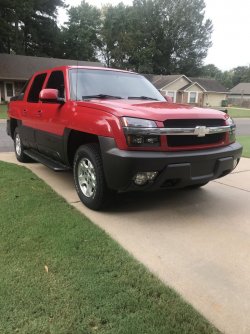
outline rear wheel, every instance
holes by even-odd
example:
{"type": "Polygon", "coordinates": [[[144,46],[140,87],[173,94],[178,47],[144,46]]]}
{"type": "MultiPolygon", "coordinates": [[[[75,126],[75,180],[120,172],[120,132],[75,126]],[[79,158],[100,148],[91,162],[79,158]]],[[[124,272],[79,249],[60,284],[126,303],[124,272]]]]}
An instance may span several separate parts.
{"type": "Polygon", "coordinates": [[[88,207],[94,210],[98,210],[102,209],[106,207],[112,197],[112,191],[108,189],[105,180],[100,152],[98,144],[88,144],[80,146],[75,155],[73,168],[75,185],[78,195],[81,201],[88,207]]]}
{"type": "Polygon", "coordinates": [[[18,161],[23,162],[28,162],[32,160],[26,155],[25,156],[24,150],[24,146],[21,139],[20,134],[18,127],[17,127],[14,132],[14,144],[15,154],[18,161]]]}

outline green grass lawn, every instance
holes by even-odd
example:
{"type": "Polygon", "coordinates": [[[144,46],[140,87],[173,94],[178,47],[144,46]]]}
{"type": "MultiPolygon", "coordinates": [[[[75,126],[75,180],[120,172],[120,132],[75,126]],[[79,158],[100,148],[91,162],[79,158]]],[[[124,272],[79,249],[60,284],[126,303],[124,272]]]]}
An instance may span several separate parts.
{"type": "Polygon", "coordinates": [[[7,117],[7,105],[0,104],[0,119],[6,119],[7,117]]]}
{"type": "Polygon", "coordinates": [[[0,333],[6,334],[21,333],[89,334],[94,333],[122,334],[195,333],[220,333],[172,290],[164,285],[135,260],[104,232],[79,213],[56,194],[42,181],[25,168],[5,163],[0,163],[0,268],[0,310],[1,314],[0,333]]]}
{"type": "Polygon", "coordinates": [[[237,141],[241,143],[242,146],[243,144],[243,156],[249,158],[250,158],[250,136],[237,136],[237,141]]]}
{"type": "Polygon", "coordinates": [[[250,118],[250,109],[237,108],[231,107],[226,107],[225,109],[229,110],[228,111],[228,113],[231,117],[236,118],[250,118]]]}

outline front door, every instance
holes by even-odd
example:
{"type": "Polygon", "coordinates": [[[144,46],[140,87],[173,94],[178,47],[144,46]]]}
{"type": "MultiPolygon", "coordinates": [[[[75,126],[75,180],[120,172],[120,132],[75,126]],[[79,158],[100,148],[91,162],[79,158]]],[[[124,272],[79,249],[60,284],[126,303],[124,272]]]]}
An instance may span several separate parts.
{"type": "MultiPolygon", "coordinates": [[[[36,128],[35,136],[37,145],[40,152],[57,160],[63,161],[64,145],[63,137],[64,131],[66,127],[68,122],[65,116],[67,113],[67,105],[59,103],[43,102],[40,107],[39,127],[36,128]]],[[[59,90],[59,97],[65,98],[64,83],[64,75],[62,71],[53,71],[49,77],[45,88],[51,88],[59,90]]]]}
{"type": "Polygon", "coordinates": [[[9,103],[11,96],[12,98],[15,94],[15,92],[14,83],[12,82],[5,82],[5,101],[8,101],[9,103]]]}

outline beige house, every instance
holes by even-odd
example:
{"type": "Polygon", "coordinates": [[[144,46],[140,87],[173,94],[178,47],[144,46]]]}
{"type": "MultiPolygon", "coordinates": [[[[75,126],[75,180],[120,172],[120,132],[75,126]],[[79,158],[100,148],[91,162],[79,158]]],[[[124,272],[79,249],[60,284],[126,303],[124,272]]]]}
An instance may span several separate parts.
{"type": "Polygon", "coordinates": [[[48,69],[53,67],[67,65],[94,66],[102,66],[100,63],[96,62],[80,61],[64,59],[49,58],[18,55],[0,54],[0,102],[8,102],[12,96],[18,94],[26,82],[36,71],[40,71],[48,69]]]}
{"type": "Polygon", "coordinates": [[[225,87],[222,86],[218,81],[214,79],[200,78],[190,78],[183,75],[149,75],[148,78],[163,95],[167,95],[172,97],[173,102],[179,103],[190,104],[198,106],[207,107],[221,107],[222,101],[226,99],[228,93],[225,87]]]}
{"type": "Polygon", "coordinates": [[[250,108],[250,83],[240,83],[231,89],[228,101],[231,104],[235,106],[250,108]]]}

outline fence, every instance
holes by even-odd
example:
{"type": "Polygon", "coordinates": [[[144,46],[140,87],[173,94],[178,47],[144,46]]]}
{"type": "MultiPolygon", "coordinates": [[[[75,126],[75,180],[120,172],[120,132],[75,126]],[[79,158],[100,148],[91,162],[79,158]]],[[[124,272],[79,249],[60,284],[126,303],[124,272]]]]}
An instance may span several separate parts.
{"type": "Polygon", "coordinates": [[[233,98],[229,97],[228,100],[228,104],[230,105],[246,108],[250,108],[250,98],[238,97],[240,98],[233,98]]]}

